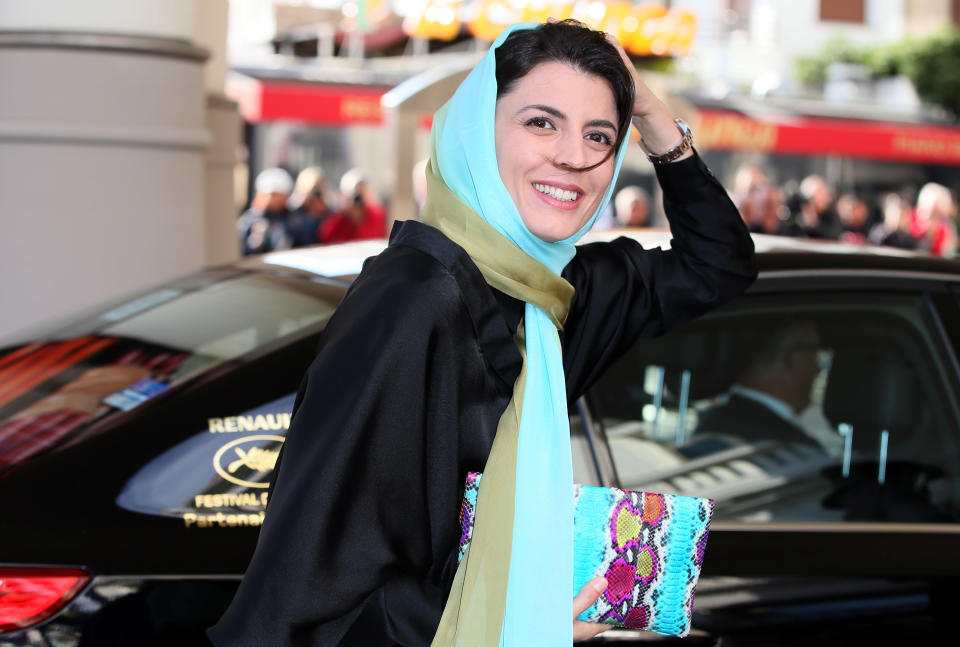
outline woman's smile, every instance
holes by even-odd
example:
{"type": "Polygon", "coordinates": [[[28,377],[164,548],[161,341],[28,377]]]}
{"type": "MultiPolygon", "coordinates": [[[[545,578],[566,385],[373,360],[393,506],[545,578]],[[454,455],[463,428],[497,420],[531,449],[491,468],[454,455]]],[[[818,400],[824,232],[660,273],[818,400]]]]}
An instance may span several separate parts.
{"type": "Polygon", "coordinates": [[[583,190],[576,186],[567,184],[565,185],[558,185],[554,183],[544,183],[534,182],[532,185],[535,191],[539,193],[542,200],[548,204],[557,208],[573,210],[577,208],[584,194],[583,190]]]}
{"type": "Polygon", "coordinates": [[[551,242],[568,238],[580,230],[598,209],[614,172],[613,143],[617,138],[617,114],[612,92],[604,79],[578,71],[564,63],[546,62],[534,67],[497,101],[495,125],[496,152],[500,175],[527,229],[540,238],[551,242]]]}

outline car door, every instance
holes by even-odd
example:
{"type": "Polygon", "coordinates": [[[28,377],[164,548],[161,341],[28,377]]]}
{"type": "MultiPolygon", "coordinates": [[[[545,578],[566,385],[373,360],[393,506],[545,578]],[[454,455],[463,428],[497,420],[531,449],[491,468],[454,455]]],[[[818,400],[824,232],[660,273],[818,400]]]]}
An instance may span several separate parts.
{"type": "Polygon", "coordinates": [[[960,539],[960,417],[956,337],[958,312],[955,275],[908,278],[902,273],[816,270],[767,272],[747,296],[658,340],[641,339],[587,394],[593,416],[599,422],[622,488],[714,497],[717,505],[697,601],[695,625],[720,633],[765,631],[757,627],[806,626],[805,641],[816,626],[829,626],[831,617],[853,631],[889,636],[891,618],[902,618],[898,631],[934,631],[934,611],[953,599],[948,579],[960,576],[960,561],[948,558],[960,539]]]}
{"type": "Polygon", "coordinates": [[[252,553],[268,499],[266,490],[286,431],[298,386],[316,351],[319,335],[346,286],[293,273],[235,271],[205,272],[92,314],[44,337],[0,351],[0,365],[8,370],[0,410],[0,506],[5,511],[0,541],[0,621],[0,632],[3,645],[204,644],[203,632],[224,610],[252,553]],[[65,608],[55,599],[43,610],[52,577],[64,576],[64,568],[88,581],[65,608]],[[37,609],[31,617],[16,619],[23,608],[37,609]],[[18,599],[20,610],[4,605],[18,599]]]}

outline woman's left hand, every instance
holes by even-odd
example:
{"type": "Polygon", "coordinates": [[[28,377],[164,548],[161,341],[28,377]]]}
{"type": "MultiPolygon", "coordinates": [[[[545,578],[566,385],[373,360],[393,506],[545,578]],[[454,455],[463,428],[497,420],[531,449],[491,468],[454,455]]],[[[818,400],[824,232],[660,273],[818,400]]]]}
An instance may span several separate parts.
{"type": "MultiPolygon", "coordinates": [[[[673,117],[662,100],[657,97],[643,81],[618,40],[607,32],[605,37],[618,51],[633,79],[635,90],[635,99],[633,109],[633,123],[639,131],[644,143],[649,150],[657,154],[665,153],[680,143],[683,138],[675,123],[673,117]]],[[[677,159],[684,159],[692,155],[692,151],[688,150],[677,159]]]]}
{"type": "Polygon", "coordinates": [[[589,640],[603,631],[610,629],[610,625],[580,621],[575,619],[595,603],[607,586],[607,580],[600,575],[586,584],[575,597],[573,601],[573,638],[574,642],[589,640]]]}

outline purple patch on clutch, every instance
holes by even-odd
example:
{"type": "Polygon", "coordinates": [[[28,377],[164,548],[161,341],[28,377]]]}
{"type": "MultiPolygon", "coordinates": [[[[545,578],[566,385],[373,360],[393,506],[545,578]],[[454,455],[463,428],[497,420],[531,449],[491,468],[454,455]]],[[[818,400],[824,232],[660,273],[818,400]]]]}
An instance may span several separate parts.
{"type": "Polygon", "coordinates": [[[706,545],[709,531],[705,530],[697,544],[696,549],[696,562],[695,562],[698,566],[702,566],[703,562],[706,545]]]}
{"type": "Polygon", "coordinates": [[[637,629],[643,629],[647,628],[648,618],[648,614],[646,608],[641,605],[630,610],[623,623],[626,628],[637,629]]]}
{"type": "Polygon", "coordinates": [[[473,521],[472,515],[466,510],[461,510],[461,528],[462,532],[459,545],[462,546],[469,541],[472,535],[473,521]]]}

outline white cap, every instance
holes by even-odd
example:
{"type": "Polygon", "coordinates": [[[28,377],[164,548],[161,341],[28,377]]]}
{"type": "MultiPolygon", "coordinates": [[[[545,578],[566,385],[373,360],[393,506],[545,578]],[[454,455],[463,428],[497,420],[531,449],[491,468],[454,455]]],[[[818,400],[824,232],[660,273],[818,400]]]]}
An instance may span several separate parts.
{"type": "Polygon", "coordinates": [[[342,195],[349,196],[356,192],[357,185],[362,182],[366,182],[366,177],[363,171],[358,168],[352,168],[345,173],[341,178],[340,183],[340,191],[342,195]]]}
{"type": "Polygon", "coordinates": [[[290,194],[293,188],[293,181],[290,175],[284,169],[277,167],[273,167],[262,170],[256,177],[255,182],[255,192],[259,194],[266,193],[275,193],[290,194]]]}

